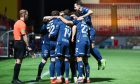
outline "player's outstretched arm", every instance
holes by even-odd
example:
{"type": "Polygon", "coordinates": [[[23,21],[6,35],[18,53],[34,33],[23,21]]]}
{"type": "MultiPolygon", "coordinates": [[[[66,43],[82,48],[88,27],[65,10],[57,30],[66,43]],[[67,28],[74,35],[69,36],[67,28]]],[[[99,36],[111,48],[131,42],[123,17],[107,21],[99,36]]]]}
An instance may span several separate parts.
{"type": "Polygon", "coordinates": [[[69,25],[73,25],[73,22],[66,19],[61,16],[57,17],[60,18],[65,24],[69,25]]]}
{"type": "Polygon", "coordinates": [[[87,13],[82,16],[79,16],[83,18],[89,16],[93,14],[93,11],[89,9],[87,13]]]}
{"type": "Polygon", "coordinates": [[[52,16],[44,16],[43,18],[43,22],[45,22],[49,21],[55,17],[52,16]]]}

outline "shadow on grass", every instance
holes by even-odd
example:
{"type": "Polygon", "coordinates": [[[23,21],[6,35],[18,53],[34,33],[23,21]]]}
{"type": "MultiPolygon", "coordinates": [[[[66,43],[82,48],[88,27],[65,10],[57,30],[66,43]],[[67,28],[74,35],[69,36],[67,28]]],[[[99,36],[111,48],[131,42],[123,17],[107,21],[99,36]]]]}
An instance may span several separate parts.
{"type": "Polygon", "coordinates": [[[90,78],[91,83],[94,82],[101,82],[105,81],[112,82],[112,80],[116,80],[113,78],[90,78]]]}
{"type": "Polygon", "coordinates": [[[51,80],[47,79],[46,80],[42,80],[38,81],[34,80],[24,81],[24,84],[39,84],[45,82],[49,82],[51,80]]]}
{"type": "MultiPolygon", "coordinates": [[[[113,82],[111,81],[116,79],[112,78],[90,78],[91,83],[98,82],[106,82],[104,81],[109,82],[113,82]]],[[[42,80],[38,81],[34,80],[24,81],[25,84],[42,84],[43,82],[43,84],[47,82],[51,82],[50,81],[49,79],[45,79],[47,80],[42,80]]]]}

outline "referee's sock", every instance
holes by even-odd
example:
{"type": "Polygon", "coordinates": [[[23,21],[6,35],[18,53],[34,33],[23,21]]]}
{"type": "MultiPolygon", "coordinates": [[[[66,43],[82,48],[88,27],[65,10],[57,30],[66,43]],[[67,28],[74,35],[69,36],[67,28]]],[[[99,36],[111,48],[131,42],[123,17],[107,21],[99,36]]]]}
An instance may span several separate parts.
{"type": "Polygon", "coordinates": [[[13,80],[18,80],[18,78],[20,70],[21,64],[17,64],[17,62],[14,67],[14,73],[13,80]]]}

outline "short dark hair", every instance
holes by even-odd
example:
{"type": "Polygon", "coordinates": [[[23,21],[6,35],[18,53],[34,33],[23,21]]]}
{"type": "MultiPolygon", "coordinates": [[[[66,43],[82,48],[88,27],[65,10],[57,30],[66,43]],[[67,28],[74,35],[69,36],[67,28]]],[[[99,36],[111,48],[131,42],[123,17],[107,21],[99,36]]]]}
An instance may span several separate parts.
{"type": "Polygon", "coordinates": [[[73,13],[78,17],[80,16],[80,13],[76,11],[76,12],[73,13]]]}
{"type": "Polygon", "coordinates": [[[51,12],[51,16],[59,16],[59,11],[55,10],[51,12]]]}
{"type": "Polygon", "coordinates": [[[77,12],[71,12],[71,15],[73,15],[73,14],[77,16],[78,18],[80,15],[80,13],[76,11],[77,12]]]}
{"type": "Polygon", "coordinates": [[[64,15],[68,15],[69,17],[70,13],[70,10],[69,9],[65,9],[64,11],[64,15]]]}

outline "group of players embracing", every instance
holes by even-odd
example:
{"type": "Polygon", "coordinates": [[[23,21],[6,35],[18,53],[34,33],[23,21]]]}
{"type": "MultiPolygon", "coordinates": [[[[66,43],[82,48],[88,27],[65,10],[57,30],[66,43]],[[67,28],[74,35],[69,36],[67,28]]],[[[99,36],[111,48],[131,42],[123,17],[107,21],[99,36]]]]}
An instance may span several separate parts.
{"type": "Polygon", "coordinates": [[[90,54],[95,57],[95,58],[98,62],[98,69],[105,69],[106,61],[107,60],[103,59],[99,51],[95,46],[95,30],[93,27],[91,20],[91,14],[93,14],[93,11],[88,8],[82,6],[81,2],[76,2],[74,5],[75,12],[71,12],[67,9],[63,11],[59,12],[60,11],[55,10],[51,12],[51,16],[45,16],[43,19],[43,24],[41,29],[42,39],[41,43],[42,55],[42,60],[40,64],[39,64],[37,77],[36,78],[37,81],[41,80],[41,74],[44,66],[49,58],[50,58],[50,64],[49,68],[50,74],[50,78],[51,84],[58,84],[62,83],[69,84],[69,68],[71,68],[71,78],[74,82],[75,83],[81,83],[79,82],[86,83],[90,83],[90,66],[88,60],[90,56],[90,54]],[[64,78],[64,74],[65,72],[65,76],[64,78]]]}

